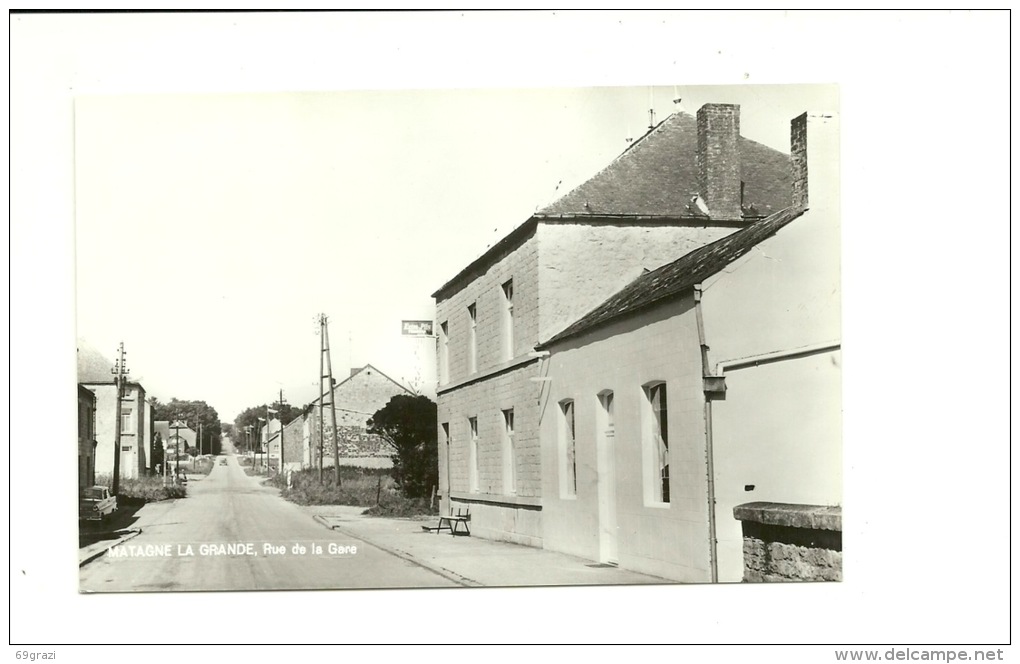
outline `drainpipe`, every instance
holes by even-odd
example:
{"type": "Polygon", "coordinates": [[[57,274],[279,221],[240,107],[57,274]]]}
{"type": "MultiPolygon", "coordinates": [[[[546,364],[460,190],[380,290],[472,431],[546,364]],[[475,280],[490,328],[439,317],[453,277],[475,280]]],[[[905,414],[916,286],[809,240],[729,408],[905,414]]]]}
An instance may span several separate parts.
{"type": "MultiPolygon", "coordinates": [[[[706,460],[708,513],[709,523],[709,547],[711,583],[718,583],[718,569],[716,523],[716,507],[714,476],[714,464],[711,401],[706,394],[704,409],[706,437],[706,460]]],[[[708,360],[708,346],[706,340],[701,302],[702,291],[700,283],[694,286],[694,300],[699,342],[702,358],[702,376],[710,376],[708,360]]]]}

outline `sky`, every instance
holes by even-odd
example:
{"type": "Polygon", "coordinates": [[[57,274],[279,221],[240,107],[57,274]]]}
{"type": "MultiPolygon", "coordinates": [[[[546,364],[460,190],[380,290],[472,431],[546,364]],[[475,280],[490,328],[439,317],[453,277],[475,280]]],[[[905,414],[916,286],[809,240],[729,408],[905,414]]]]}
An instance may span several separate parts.
{"type": "Polygon", "coordinates": [[[806,110],[838,110],[837,86],[691,86],[679,85],[593,88],[398,90],[232,94],[85,95],[74,100],[77,335],[109,357],[123,340],[132,377],[163,402],[173,398],[207,401],[228,422],[247,407],[274,400],[282,389],[287,400],[301,406],[317,397],[320,344],[316,315],[327,313],[333,376],[341,381],[352,368],[370,364],[411,389],[435,396],[435,340],[401,336],[401,320],[434,318],[432,292],[533,213],[595,174],[648,129],[650,107],[656,123],[679,109],[692,114],[705,102],[740,103],[743,135],[789,153],[789,120],[806,110]]]}
{"type": "MultiPolygon", "coordinates": [[[[10,587],[12,643],[115,643],[156,637],[78,620],[80,615],[216,615],[280,615],[279,629],[243,630],[252,643],[308,639],[429,642],[449,618],[479,642],[503,642],[507,623],[535,642],[562,642],[566,625],[598,625],[577,638],[615,642],[776,643],[1007,643],[1010,590],[1003,580],[1010,550],[1010,370],[981,361],[984,352],[1009,357],[1010,331],[1010,46],[1008,14],[979,12],[654,11],[644,12],[449,12],[11,15],[10,32],[9,410],[10,587]],[[693,586],[518,590],[358,592],[356,612],[343,611],[344,631],[324,605],[346,607],[347,594],[324,593],[178,593],[90,596],[77,594],[74,456],[54,451],[76,436],[74,337],[80,332],[109,356],[124,341],[132,374],[159,398],[206,399],[229,421],[240,407],[270,400],[282,386],[291,403],[316,390],[318,351],[312,317],[330,313],[335,369],[370,361],[395,379],[414,374],[397,359],[399,319],[431,315],[430,293],[553,194],[558,180],[580,182],[606,164],[646,123],[649,85],[661,118],[677,85],[696,110],[695,85],[838,84],[842,136],[843,401],[847,574],[841,584],[767,588],[771,615],[797,615],[795,630],[762,618],[762,603],[745,588],[693,586]],[[335,92],[428,90],[431,94],[397,103],[346,103],[334,117],[326,102],[335,92]],[[285,251],[308,259],[287,262],[298,276],[335,275],[335,282],[274,278],[258,257],[285,251]],[[436,90],[543,90],[543,95],[465,95],[444,107],[436,90]],[[415,136],[411,130],[434,121],[420,106],[456,119],[456,127],[415,136]],[[369,255],[387,258],[383,273],[349,275],[369,255]],[[359,242],[328,241],[313,232],[326,221],[359,242]],[[397,282],[405,287],[360,308],[365,285],[384,292],[397,282]],[[385,148],[352,165],[339,159],[363,145],[385,148]],[[457,175],[426,186],[448,155],[457,175]],[[278,98],[271,104],[230,103],[224,95],[278,98]],[[405,147],[445,136],[434,154],[405,147]],[[668,611],[612,611],[617,606],[669,607],[668,611]],[[440,233],[446,240],[438,255],[423,251],[440,233]],[[805,592],[825,611],[803,611],[805,592]],[[274,293],[289,317],[267,307],[274,293]],[[323,102],[299,101],[295,93],[315,93],[323,102]],[[181,101],[221,96],[206,107],[181,101]],[[106,223],[128,227],[123,236],[103,229],[106,223]],[[614,87],[620,97],[589,92],[614,87]]],[[[744,135],[785,149],[785,126],[770,140],[751,120],[775,114],[784,124],[802,108],[781,110],[774,99],[742,100],[744,135]]],[[[755,648],[763,661],[808,662],[831,657],[831,647],[755,648]]],[[[706,645],[694,659],[729,661],[748,652],[706,645]]],[[[239,632],[228,628],[194,636],[230,642],[239,632]]],[[[91,647],[80,661],[107,656],[91,647]]]]}

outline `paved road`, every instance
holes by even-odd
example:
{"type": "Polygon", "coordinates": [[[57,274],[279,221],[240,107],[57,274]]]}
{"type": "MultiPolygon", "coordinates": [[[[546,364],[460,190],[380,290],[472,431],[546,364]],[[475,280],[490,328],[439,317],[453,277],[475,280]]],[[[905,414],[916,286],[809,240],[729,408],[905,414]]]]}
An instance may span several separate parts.
{"type": "Polygon", "coordinates": [[[444,587],[456,584],[428,570],[319,525],[296,506],[280,498],[276,490],[261,486],[260,479],[247,476],[234,456],[227,456],[227,465],[216,464],[209,476],[189,482],[188,498],[171,502],[149,504],[138,515],[142,533],[80,569],[80,591],[88,592],[247,590],[424,587],[444,587]],[[285,547],[286,553],[274,554],[266,550],[265,546],[285,547]],[[294,545],[305,546],[306,554],[293,552],[294,545]],[[313,546],[319,546],[322,553],[313,553],[313,546]],[[234,545],[237,550],[229,551],[225,545],[234,545]]]}

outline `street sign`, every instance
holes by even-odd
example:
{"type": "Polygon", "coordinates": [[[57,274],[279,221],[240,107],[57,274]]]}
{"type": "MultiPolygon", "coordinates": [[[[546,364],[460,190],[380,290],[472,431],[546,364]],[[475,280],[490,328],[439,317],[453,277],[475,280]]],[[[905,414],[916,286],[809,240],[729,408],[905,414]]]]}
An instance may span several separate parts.
{"type": "Polygon", "coordinates": [[[415,336],[433,336],[433,321],[429,320],[402,320],[402,335],[415,336]]]}

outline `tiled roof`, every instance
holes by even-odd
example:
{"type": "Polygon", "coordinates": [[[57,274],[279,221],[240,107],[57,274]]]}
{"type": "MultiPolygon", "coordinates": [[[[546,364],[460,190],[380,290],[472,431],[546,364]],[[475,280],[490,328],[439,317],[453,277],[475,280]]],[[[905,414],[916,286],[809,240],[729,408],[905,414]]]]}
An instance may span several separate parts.
{"type": "MultiPolygon", "coordinates": [[[[696,156],[697,146],[697,121],[693,115],[681,112],[670,116],[632,145],[604,169],[587,181],[537,213],[536,217],[565,215],[612,216],[616,215],[639,216],[692,217],[699,214],[689,208],[691,197],[699,192],[696,156]]],[[[742,137],[738,140],[741,159],[741,179],[745,182],[744,201],[746,206],[753,206],[758,216],[766,216],[789,205],[791,183],[790,156],[742,137]]]]}
{"type": "Polygon", "coordinates": [[[718,272],[804,213],[804,208],[791,208],[777,212],[719,240],[701,247],[666,265],[642,275],[590,312],[547,341],[538,345],[540,349],[629,315],[687,291],[697,284],[718,272]]]}
{"type": "MultiPolygon", "coordinates": [[[[528,238],[540,220],[584,217],[597,218],[602,217],[643,219],[656,218],[696,220],[706,217],[690,204],[694,194],[699,194],[697,158],[697,119],[689,113],[679,112],[671,115],[635,142],[600,172],[559,199],[537,212],[477,258],[432,294],[434,298],[441,298],[455,286],[484,272],[487,266],[528,238]]],[[[791,198],[792,180],[790,156],[749,139],[740,136],[741,179],[744,183],[744,212],[748,220],[764,217],[788,206],[791,198]]]]}

